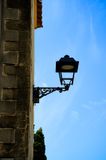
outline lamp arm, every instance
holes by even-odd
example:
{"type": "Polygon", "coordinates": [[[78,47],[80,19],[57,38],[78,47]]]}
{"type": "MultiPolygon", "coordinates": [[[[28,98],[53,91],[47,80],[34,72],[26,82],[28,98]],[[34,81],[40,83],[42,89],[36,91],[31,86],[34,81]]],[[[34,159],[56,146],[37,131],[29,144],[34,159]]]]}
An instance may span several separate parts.
{"type": "Polygon", "coordinates": [[[34,87],[33,92],[33,102],[35,103],[39,103],[39,99],[43,97],[56,91],[59,91],[61,94],[64,90],[65,91],[69,90],[70,85],[68,85],[70,84],[66,85],[63,87],[34,87]]]}

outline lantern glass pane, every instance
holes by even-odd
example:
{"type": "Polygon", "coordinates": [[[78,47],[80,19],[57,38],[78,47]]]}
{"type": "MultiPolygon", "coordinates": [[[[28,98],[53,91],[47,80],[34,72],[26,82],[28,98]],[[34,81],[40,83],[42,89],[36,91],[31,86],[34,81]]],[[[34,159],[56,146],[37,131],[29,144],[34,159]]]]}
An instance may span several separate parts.
{"type": "Polygon", "coordinates": [[[65,78],[72,78],[73,74],[74,73],[69,72],[65,72],[67,73],[63,72],[62,75],[63,80],[65,78]]]}

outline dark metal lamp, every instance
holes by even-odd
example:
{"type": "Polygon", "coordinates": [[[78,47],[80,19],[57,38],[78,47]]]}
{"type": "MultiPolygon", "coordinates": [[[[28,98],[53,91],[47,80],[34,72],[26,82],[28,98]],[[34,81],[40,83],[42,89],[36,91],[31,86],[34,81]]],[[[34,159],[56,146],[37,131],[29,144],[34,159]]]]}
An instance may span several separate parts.
{"type": "Polygon", "coordinates": [[[62,86],[63,84],[63,87],[34,87],[33,92],[33,102],[35,103],[39,103],[39,99],[55,91],[59,91],[61,94],[61,92],[69,90],[70,85],[73,85],[74,80],[74,76],[77,71],[78,71],[78,67],[79,61],[77,61],[73,58],[68,56],[69,55],[66,55],[58,61],[56,63],[56,72],[60,73],[59,74],[60,82],[62,86]],[[65,77],[64,78],[63,73],[72,73],[72,76],[70,77],[65,77]]]}
{"type": "Polygon", "coordinates": [[[56,63],[56,72],[60,73],[59,74],[60,81],[61,85],[67,85],[67,81],[68,83],[69,84],[73,84],[74,78],[75,73],[77,72],[78,68],[79,61],[77,61],[73,58],[68,56],[69,55],[66,55],[58,61],[56,63]],[[72,73],[72,77],[67,77],[69,78],[63,77],[63,73],[72,73]]]}

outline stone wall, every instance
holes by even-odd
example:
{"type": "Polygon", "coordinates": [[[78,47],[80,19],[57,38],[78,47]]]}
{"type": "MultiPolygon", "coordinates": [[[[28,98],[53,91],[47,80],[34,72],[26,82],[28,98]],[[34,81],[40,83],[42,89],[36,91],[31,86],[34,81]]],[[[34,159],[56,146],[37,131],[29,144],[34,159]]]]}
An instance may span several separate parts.
{"type": "Polygon", "coordinates": [[[32,149],[32,145],[31,143],[29,149],[29,139],[30,139],[32,144],[32,138],[33,130],[32,128],[33,124],[33,118],[31,119],[29,118],[33,117],[32,98],[32,86],[33,82],[32,73],[32,51],[31,46],[32,48],[31,29],[31,0],[0,0],[0,160],[31,160],[32,149]],[[30,152],[31,149],[31,154],[30,152]]]}

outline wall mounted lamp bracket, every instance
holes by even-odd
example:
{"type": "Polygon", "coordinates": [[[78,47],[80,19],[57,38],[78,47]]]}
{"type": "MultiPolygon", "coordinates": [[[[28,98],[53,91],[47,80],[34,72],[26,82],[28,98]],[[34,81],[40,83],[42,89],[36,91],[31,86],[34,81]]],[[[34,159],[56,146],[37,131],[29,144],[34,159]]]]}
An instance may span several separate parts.
{"type": "Polygon", "coordinates": [[[35,103],[39,103],[39,99],[43,97],[56,91],[57,91],[61,93],[64,91],[68,91],[70,86],[70,84],[66,84],[66,85],[63,86],[65,87],[34,87],[33,90],[33,102],[35,103]]]}

